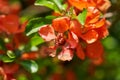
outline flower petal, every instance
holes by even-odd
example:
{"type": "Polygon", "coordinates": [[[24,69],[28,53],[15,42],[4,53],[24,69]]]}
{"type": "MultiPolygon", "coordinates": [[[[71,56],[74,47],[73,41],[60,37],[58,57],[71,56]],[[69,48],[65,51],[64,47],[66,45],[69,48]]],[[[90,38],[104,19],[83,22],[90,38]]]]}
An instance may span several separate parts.
{"type": "Polygon", "coordinates": [[[97,41],[91,44],[88,44],[86,48],[86,53],[88,57],[92,59],[96,59],[102,56],[104,51],[103,48],[102,43],[101,45],[100,41],[97,41]]]}
{"type": "Polygon", "coordinates": [[[67,48],[63,48],[63,50],[59,53],[58,58],[59,59],[63,61],[68,61],[72,60],[73,56],[73,51],[71,49],[67,48]]]}
{"type": "Polygon", "coordinates": [[[81,46],[82,45],[78,45],[76,49],[76,55],[82,60],[86,59],[85,58],[85,54],[81,46]]]}
{"type": "Polygon", "coordinates": [[[92,63],[96,65],[99,65],[103,63],[103,59],[104,58],[100,57],[96,59],[92,59],[92,63]]]}
{"type": "Polygon", "coordinates": [[[70,44],[70,48],[76,48],[76,47],[78,43],[78,37],[76,36],[77,35],[72,32],[69,32],[68,34],[68,38],[67,42],[70,44]]]}
{"type": "Polygon", "coordinates": [[[80,10],[82,10],[87,7],[87,2],[79,0],[68,0],[69,3],[73,6],[80,10]]]}
{"type": "Polygon", "coordinates": [[[55,39],[55,34],[53,29],[52,26],[48,25],[45,25],[41,27],[40,28],[38,32],[41,37],[46,41],[52,41],[50,40],[55,39]]]}
{"type": "Polygon", "coordinates": [[[61,18],[57,18],[52,21],[52,25],[56,32],[57,31],[59,32],[62,33],[68,30],[70,26],[70,18],[68,17],[59,17],[61,18]]]}
{"type": "Polygon", "coordinates": [[[70,31],[74,32],[79,38],[81,35],[81,24],[76,20],[72,20],[70,24],[70,31]]]}
{"type": "Polygon", "coordinates": [[[7,75],[2,67],[0,67],[0,72],[1,78],[2,76],[4,80],[7,80],[7,75]]]}
{"type": "Polygon", "coordinates": [[[107,11],[107,10],[111,5],[110,0],[100,0],[105,2],[102,2],[101,6],[99,2],[98,8],[102,11],[105,12],[107,11]]]}
{"type": "Polygon", "coordinates": [[[106,26],[102,26],[102,27],[96,29],[96,30],[99,35],[99,39],[104,38],[109,35],[109,34],[108,30],[106,26]]]}
{"type": "Polygon", "coordinates": [[[100,17],[100,12],[97,8],[93,7],[88,7],[87,18],[86,19],[86,23],[89,24],[94,23],[98,21],[100,17]]]}
{"type": "Polygon", "coordinates": [[[106,24],[106,23],[105,19],[102,19],[95,24],[97,29],[98,28],[99,28],[106,24]]]}
{"type": "Polygon", "coordinates": [[[80,37],[87,42],[89,44],[93,43],[94,42],[98,39],[98,34],[95,30],[91,30],[87,32],[80,37]]]}

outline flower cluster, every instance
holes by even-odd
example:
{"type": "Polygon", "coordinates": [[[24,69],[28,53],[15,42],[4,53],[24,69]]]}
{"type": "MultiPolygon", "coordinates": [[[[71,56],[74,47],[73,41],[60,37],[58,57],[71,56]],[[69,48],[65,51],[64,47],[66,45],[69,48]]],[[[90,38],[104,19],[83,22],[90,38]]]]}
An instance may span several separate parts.
{"type": "MultiPolygon", "coordinates": [[[[106,20],[101,14],[106,11],[110,5],[110,2],[107,0],[97,0],[99,1],[93,0],[67,0],[66,4],[68,4],[68,6],[64,12],[64,14],[57,14],[57,18],[56,18],[52,20],[52,24],[48,24],[41,26],[38,32],[41,37],[47,42],[51,42],[53,43],[52,46],[50,44],[48,51],[49,55],[53,56],[54,57],[57,53],[58,59],[59,59],[63,61],[68,61],[72,60],[74,52],[81,60],[84,60],[86,56],[87,57],[91,58],[93,61],[94,62],[97,64],[97,60],[102,61],[103,53],[103,47],[100,41],[101,39],[106,37],[109,34],[107,28],[108,25],[106,20]],[[84,12],[86,9],[86,15],[83,16],[86,16],[84,22],[80,22],[78,18],[79,14],[82,14],[83,10],[84,12]],[[71,8],[72,6],[72,10],[71,12],[71,8]],[[68,14],[68,12],[70,13],[72,14],[68,14]]],[[[84,17],[80,17],[81,20],[84,17]]]]}

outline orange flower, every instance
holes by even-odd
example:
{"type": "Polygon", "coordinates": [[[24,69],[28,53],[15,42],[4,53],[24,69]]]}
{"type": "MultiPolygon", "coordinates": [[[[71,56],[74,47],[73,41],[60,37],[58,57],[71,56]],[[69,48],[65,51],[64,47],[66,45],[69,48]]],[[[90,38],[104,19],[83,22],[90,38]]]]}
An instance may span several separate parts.
{"type": "Polygon", "coordinates": [[[68,17],[59,17],[61,18],[57,18],[52,21],[52,25],[55,31],[62,33],[68,30],[70,26],[70,18],[68,17]]]}
{"type": "Polygon", "coordinates": [[[111,4],[109,0],[68,0],[68,3],[72,6],[73,6],[81,11],[85,8],[91,7],[95,7],[99,9],[104,12],[111,6],[111,4]]]}
{"type": "Polygon", "coordinates": [[[82,9],[87,8],[87,2],[83,0],[68,0],[68,3],[73,6],[80,10],[84,10],[82,9]]]}
{"type": "Polygon", "coordinates": [[[86,18],[85,23],[86,24],[82,25],[76,20],[71,20],[70,30],[76,34],[79,38],[81,38],[87,42],[88,44],[93,43],[98,39],[100,39],[106,37],[108,34],[107,26],[106,21],[103,17],[103,19],[100,19],[100,12],[94,7],[89,7],[87,10],[87,14],[86,18]]]}
{"type": "Polygon", "coordinates": [[[41,28],[39,30],[39,35],[46,41],[52,41],[53,39],[54,43],[54,47],[53,51],[59,48],[60,47],[62,48],[62,52],[61,50],[58,56],[59,59],[64,61],[66,60],[70,61],[72,59],[73,55],[72,47],[73,48],[75,48],[77,46],[78,40],[77,36],[73,33],[69,31],[70,25],[70,18],[68,17],[60,17],[62,18],[57,18],[52,21],[52,26],[50,25],[45,25],[41,26],[41,28]],[[67,32],[68,30],[68,39],[67,36],[64,32],[67,32]],[[55,33],[54,31],[55,29],[55,33]]]}
{"type": "Polygon", "coordinates": [[[84,27],[83,29],[81,24],[80,26],[80,23],[76,20],[72,21],[71,22],[71,29],[70,30],[75,33],[78,37],[84,40],[88,43],[92,43],[96,41],[98,38],[98,33],[94,30],[92,29],[88,31],[89,30],[84,30],[84,27]]]}
{"type": "Polygon", "coordinates": [[[101,10],[101,11],[106,12],[107,10],[111,5],[110,1],[108,0],[93,0],[94,2],[95,4],[96,2],[96,7],[101,10]]]}
{"type": "MultiPolygon", "coordinates": [[[[63,60],[61,61],[66,61],[66,60],[70,61],[71,60],[73,56],[73,52],[76,51],[76,55],[82,60],[84,60],[86,55],[85,56],[85,52],[90,58],[97,58],[101,57],[102,53],[103,53],[103,49],[99,41],[99,39],[103,38],[104,37],[108,35],[107,31],[105,19],[103,19],[99,20],[100,16],[100,12],[93,7],[91,7],[88,11],[86,19],[85,25],[81,25],[78,21],[77,19],[71,19],[68,17],[63,17],[57,18],[52,21],[52,25],[44,25],[40,27],[39,31],[39,35],[46,41],[51,41],[55,42],[53,44],[54,47],[52,48],[53,50],[54,51],[60,48],[61,49],[58,55],[58,59],[63,60]],[[100,48],[101,52],[97,54],[97,52],[99,48],[100,48]],[[98,48],[98,49],[94,50],[95,47],[98,48]],[[81,44],[84,43],[84,45],[81,44]],[[92,19],[93,16],[93,21],[92,19]],[[88,53],[89,52],[91,53],[88,53]]],[[[56,53],[52,53],[50,54],[56,55],[56,53]]]]}
{"type": "Polygon", "coordinates": [[[85,23],[84,27],[85,25],[84,31],[85,29],[85,32],[89,30],[93,30],[92,29],[96,31],[98,34],[98,38],[100,39],[106,37],[108,34],[107,25],[107,21],[104,19],[106,18],[100,19],[100,12],[94,7],[90,7],[89,6],[88,11],[85,23]]]}

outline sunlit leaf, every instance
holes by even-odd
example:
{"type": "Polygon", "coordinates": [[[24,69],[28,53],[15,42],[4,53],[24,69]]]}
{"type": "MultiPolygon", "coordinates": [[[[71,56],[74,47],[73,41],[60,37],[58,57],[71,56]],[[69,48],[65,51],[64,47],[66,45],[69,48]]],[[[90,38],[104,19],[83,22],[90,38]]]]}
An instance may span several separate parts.
{"type": "Polygon", "coordinates": [[[39,35],[35,35],[35,36],[31,38],[30,42],[32,46],[36,46],[44,42],[44,41],[39,35]]]}
{"type": "Polygon", "coordinates": [[[60,11],[59,10],[55,3],[51,0],[36,0],[35,5],[44,6],[56,11],[60,11]]]}

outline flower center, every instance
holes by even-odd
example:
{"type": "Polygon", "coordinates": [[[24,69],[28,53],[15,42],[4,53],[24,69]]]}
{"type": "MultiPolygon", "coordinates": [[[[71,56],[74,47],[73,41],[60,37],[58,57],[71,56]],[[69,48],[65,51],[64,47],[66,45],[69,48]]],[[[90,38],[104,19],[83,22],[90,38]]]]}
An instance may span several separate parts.
{"type": "Polygon", "coordinates": [[[63,33],[58,33],[57,38],[55,40],[55,44],[58,46],[64,45],[66,41],[64,37],[63,33]]]}

